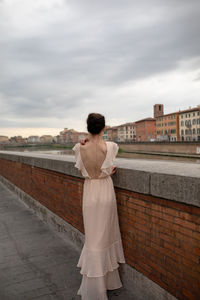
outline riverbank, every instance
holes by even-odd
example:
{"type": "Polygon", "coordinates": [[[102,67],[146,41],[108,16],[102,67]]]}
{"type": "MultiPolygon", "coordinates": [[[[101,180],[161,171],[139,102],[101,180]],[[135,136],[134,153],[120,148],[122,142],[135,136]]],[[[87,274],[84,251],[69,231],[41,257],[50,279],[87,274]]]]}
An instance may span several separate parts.
{"type": "MultiPolygon", "coordinates": [[[[120,157],[123,157],[123,154],[131,154],[135,155],[136,154],[141,155],[152,156],[165,157],[190,158],[200,160],[200,154],[191,153],[177,152],[177,147],[178,149],[180,144],[176,144],[176,151],[165,151],[164,146],[169,150],[170,146],[171,148],[175,146],[175,144],[171,142],[169,147],[169,143],[162,144],[154,143],[134,143],[132,144],[118,143],[119,147],[119,152],[118,152],[120,157]],[[161,150],[163,151],[156,151],[156,148],[161,150]],[[152,146],[154,150],[147,150],[152,148],[152,146]],[[144,148],[148,148],[145,151],[144,148]]],[[[16,145],[3,145],[2,149],[1,150],[34,151],[41,151],[46,150],[44,151],[59,150],[71,150],[74,145],[74,143],[69,145],[63,144],[31,144],[27,145],[27,144],[20,145],[14,144],[16,145]]],[[[194,143],[192,143],[192,146],[194,146],[194,143]]],[[[198,142],[198,146],[200,147],[200,145],[198,142]]],[[[181,151],[184,148],[182,147],[181,151]]],[[[188,147],[187,150],[188,152],[188,147]]]]}
{"type": "Polygon", "coordinates": [[[149,152],[145,151],[125,151],[121,150],[122,154],[123,152],[128,153],[140,154],[147,155],[164,156],[174,157],[191,158],[200,159],[200,155],[198,154],[189,154],[177,153],[163,152],[159,152],[153,151],[155,152],[147,151],[149,152]]]}

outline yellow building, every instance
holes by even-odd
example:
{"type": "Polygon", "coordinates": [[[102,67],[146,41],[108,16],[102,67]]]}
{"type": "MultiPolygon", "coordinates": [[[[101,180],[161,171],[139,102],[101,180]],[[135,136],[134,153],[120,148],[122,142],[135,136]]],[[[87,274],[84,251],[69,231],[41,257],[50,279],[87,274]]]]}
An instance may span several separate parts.
{"type": "Polygon", "coordinates": [[[9,142],[9,138],[6,136],[0,136],[0,143],[4,143],[9,142]]]}
{"type": "Polygon", "coordinates": [[[53,141],[53,136],[49,135],[44,135],[40,137],[40,142],[45,143],[52,143],[53,141]]]}

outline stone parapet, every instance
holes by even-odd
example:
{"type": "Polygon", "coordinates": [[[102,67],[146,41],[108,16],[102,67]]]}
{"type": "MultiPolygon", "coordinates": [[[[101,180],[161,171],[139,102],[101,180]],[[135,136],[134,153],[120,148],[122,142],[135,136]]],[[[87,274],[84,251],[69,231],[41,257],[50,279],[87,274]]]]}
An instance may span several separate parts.
{"type": "MultiPolygon", "coordinates": [[[[114,186],[136,192],[150,195],[193,205],[200,207],[200,164],[196,163],[190,163],[169,161],[153,160],[134,159],[116,158],[115,163],[118,167],[118,171],[113,176],[113,180],[114,186]]],[[[73,176],[83,178],[77,169],[74,168],[74,157],[71,155],[58,155],[35,153],[28,152],[28,153],[12,151],[0,151],[0,158],[1,158],[22,163],[36,167],[54,171],[73,176]]]]}

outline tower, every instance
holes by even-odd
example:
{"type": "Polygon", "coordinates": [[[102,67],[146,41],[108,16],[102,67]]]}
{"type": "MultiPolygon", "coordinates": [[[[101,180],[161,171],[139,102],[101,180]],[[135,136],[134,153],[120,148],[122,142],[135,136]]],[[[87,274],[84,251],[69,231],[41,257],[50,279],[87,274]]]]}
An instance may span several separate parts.
{"type": "Polygon", "coordinates": [[[164,112],[164,108],[163,104],[155,104],[154,107],[154,118],[158,117],[163,116],[164,112]]]}

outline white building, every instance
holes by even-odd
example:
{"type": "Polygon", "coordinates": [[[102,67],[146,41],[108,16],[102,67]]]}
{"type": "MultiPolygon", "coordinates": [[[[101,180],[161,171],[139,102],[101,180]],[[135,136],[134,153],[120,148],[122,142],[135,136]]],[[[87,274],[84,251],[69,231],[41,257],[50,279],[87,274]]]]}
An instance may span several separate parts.
{"type": "Polygon", "coordinates": [[[192,108],[187,109],[189,110],[180,111],[179,114],[179,124],[180,140],[183,141],[200,141],[200,104],[199,106],[192,108]]]}
{"type": "Polygon", "coordinates": [[[40,137],[38,136],[30,136],[27,138],[27,142],[30,143],[39,143],[40,141],[40,137]]]}
{"type": "Polygon", "coordinates": [[[123,124],[122,124],[118,126],[118,138],[117,138],[119,142],[122,141],[122,142],[127,141],[127,142],[130,141],[136,141],[136,127],[135,122],[131,122],[123,124]]]}

